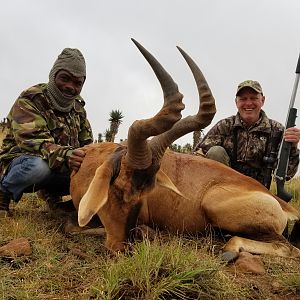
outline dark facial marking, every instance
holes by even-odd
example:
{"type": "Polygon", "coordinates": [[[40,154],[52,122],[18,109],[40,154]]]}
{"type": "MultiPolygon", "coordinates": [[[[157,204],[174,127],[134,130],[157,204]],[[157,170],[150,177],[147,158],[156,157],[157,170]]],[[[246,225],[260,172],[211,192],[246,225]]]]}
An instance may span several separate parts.
{"type": "Polygon", "coordinates": [[[130,242],[133,242],[134,240],[134,230],[132,230],[136,227],[137,221],[137,220],[142,204],[141,202],[138,203],[132,206],[130,212],[129,212],[125,228],[125,232],[126,240],[130,242]]]}
{"type": "Polygon", "coordinates": [[[123,156],[126,152],[126,148],[122,146],[120,146],[113,152],[111,156],[111,160],[113,161],[113,175],[110,182],[110,185],[112,185],[115,180],[119,175],[120,172],[121,160],[123,156]]]}
{"type": "Polygon", "coordinates": [[[152,187],[154,186],[155,178],[155,176],[160,166],[156,166],[152,165],[150,167],[144,170],[134,170],[132,177],[132,192],[134,193],[138,192],[143,191],[147,188],[152,187]]]}

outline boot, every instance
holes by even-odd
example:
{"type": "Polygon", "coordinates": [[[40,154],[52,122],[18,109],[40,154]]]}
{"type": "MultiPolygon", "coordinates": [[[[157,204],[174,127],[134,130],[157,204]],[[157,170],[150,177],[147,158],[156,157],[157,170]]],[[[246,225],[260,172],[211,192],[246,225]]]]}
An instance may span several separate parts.
{"type": "Polygon", "coordinates": [[[51,211],[55,210],[56,206],[56,205],[60,200],[61,202],[61,198],[60,196],[56,196],[52,194],[46,190],[41,190],[38,192],[38,196],[45,201],[46,201],[51,211]]]}
{"type": "Polygon", "coordinates": [[[0,190],[0,218],[5,217],[7,217],[9,214],[9,206],[11,199],[10,194],[4,192],[0,190]]]}
{"type": "Polygon", "coordinates": [[[296,247],[300,249],[300,220],[297,220],[294,225],[292,231],[290,235],[290,242],[296,247]]]}
{"type": "Polygon", "coordinates": [[[75,209],[72,200],[66,201],[62,201],[62,197],[51,193],[46,190],[40,190],[38,193],[39,197],[46,201],[48,204],[50,211],[55,211],[59,210],[67,212],[74,211],[75,209]]]}

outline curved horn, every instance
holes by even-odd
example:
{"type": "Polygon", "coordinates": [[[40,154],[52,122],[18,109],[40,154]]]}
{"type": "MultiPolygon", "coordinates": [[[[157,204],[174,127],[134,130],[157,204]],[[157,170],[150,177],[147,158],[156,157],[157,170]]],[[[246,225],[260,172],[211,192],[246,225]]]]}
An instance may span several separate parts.
{"type": "Polygon", "coordinates": [[[148,62],[153,70],[161,85],[163,91],[164,97],[166,97],[175,93],[178,92],[178,86],[174,81],[172,78],[161,65],[152,54],[148,51],[139,43],[134,39],[133,38],[131,39],[142,54],[148,62]]]}
{"type": "Polygon", "coordinates": [[[163,155],[167,147],[177,139],[183,136],[188,133],[205,128],[207,126],[211,123],[216,111],[215,102],[214,98],[205,78],[201,71],[197,65],[187,53],[183,51],[180,47],[177,47],[183,56],[191,70],[195,80],[197,86],[199,97],[200,102],[198,111],[196,115],[192,116],[188,116],[182,119],[173,126],[170,130],[165,132],[160,135],[155,137],[150,141],[150,145],[154,152],[159,154],[158,160],[163,155]]]}
{"type": "Polygon", "coordinates": [[[182,102],[183,95],[179,93],[177,85],[172,78],[155,58],[155,57],[151,54],[141,45],[133,39],[132,40],[148,62],[155,73],[161,85],[164,96],[164,104],[160,111],[153,117],[149,119],[135,121],[130,127],[128,133],[128,151],[126,157],[127,162],[129,167],[136,169],[145,169],[152,165],[152,161],[153,155],[156,156],[152,151],[148,144],[147,139],[149,137],[158,135],[170,129],[177,121],[181,119],[181,110],[185,108],[182,102]]]}
{"type": "Polygon", "coordinates": [[[210,124],[216,112],[215,101],[211,91],[203,74],[197,65],[189,55],[183,50],[178,46],[176,47],[180,52],[186,61],[191,70],[195,80],[197,86],[199,98],[200,103],[198,112],[195,116],[199,122],[198,124],[199,128],[194,128],[193,130],[199,130],[204,128],[210,124]]]}

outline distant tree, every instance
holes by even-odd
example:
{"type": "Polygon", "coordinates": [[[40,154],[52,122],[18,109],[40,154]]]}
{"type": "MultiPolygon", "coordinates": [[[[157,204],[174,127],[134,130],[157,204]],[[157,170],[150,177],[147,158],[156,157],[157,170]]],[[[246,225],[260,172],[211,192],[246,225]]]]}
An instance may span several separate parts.
{"type": "Polygon", "coordinates": [[[192,153],[193,149],[191,144],[189,143],[188,143],[183,146],[176,144],[171,144],[169,147],[169,149],[175,152],[184,153],[192,153]]]}
{"type": "Polygon", "coordinates": [[[119,110],[112,110],[110,113],[110,117],[109,119],[110,123],[111,141],[112,142],[114,142],[115,138],[116,134],[117,135],[119,127],[122,122],[122,119],[125,117],[121,114],[123,113],[119,110]]]}
{"type": "Polygon", "coordinates": [[[99,143],[103,142],[103,137],[102,133],[98,133],[98,136],[97,143],[99,143]]]}
{"type": "Polygon", "coordinates": [[[193,134],[193,149],[195,149],[195,147],[199,144],[202,139],[204,134],[203,131],[204,130],[200,130],[198,131],[194,131],[193,134]]]}
{"type": "Polygon", "coordinates": [[[193,147],[192,149],[192,145],[189,143],[188,143],[183,146],[181,151],[184,153],[192,153],[193,147]]]}
{"type": "Polygon", "coordinates": [[[172,144],[168,147],[173,151],[176,152],[180,152],[178,153],[182,152],[182,146],[177,144],[172,144]]]}
{"type": "Polygon", "coordinates": [[[177,151],[177,144],[171,144],[169,147],[170,150],[177,152],[176,149],[177,151]]]}
{"type": "Polygon", "coordinates": [[[0,121],[0,126],[3,127],[7,125],[7,121],[8,119],[7,118],[3,118],[3,119],[4,120],[0,121]]]}
{"type": "Polygon", "coordinates": [[[8,120],[7,118],[3,118],[3,121],[0,121],[0,131],[3,132],[8,130],[7,124],[8,126],[8,120]]]}
{"type": "Polygon", "coordinates": [[[110,129],[106,129],[104,135],[106,143],[107,142],[112,142],[112,134],[110,129]]]}

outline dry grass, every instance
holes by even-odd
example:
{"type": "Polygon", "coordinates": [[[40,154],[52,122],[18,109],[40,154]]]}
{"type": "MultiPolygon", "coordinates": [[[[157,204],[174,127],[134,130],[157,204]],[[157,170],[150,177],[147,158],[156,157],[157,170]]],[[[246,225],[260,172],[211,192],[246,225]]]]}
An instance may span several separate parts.
{"type": "MultiPolygon", "coordinates": [[[[110,257],[103,245],[103,240],[97,237],[79,236],[68,236],[63,233],[62,227],[64,220],[59,217],[48,212],[46,205],[33,194],[28,194],[13,209],[13,218],[0,219],[0,246],[15,238],[24,237],[29,238],[33,252],[31,256],[0,258],[0,299],[139,299],[288,299],[300,299],[300,283],[299,260],[285,259],[278,257],[262,256],[266,271],[266,275],[256,275],[237,273],[233,266],[227,266],[218,258],[218,251],[221,246],[221,242],[210,235],[206,237],[176,237],[158,233],[152,242],[147,240],[134,243],[131,253],[123,254],[116,257],[110,257]]],[[[298,189],[300,184],[300,180],[296,178],[292,185],[298,189]]],[[[296,198],[293,204],[299,203],[296,198]]]]}
{"type": "Polygon", "coordinates": [[[46,211],[45,205],[34,194],[22,200],[14,209],[14,217],[0,220],[1,245],[17,237],[25,237],[29,239],[34,253],[30,256],[5,258],[0,259],[0,298],[5,299],[238,299],[241,295],[245,300],[248,290],[235,284],[224,272],[224,265],[211,251],[212,247],[210,239],[204,238],[181,238],[158,235],[152,242],[145,240],[134,244],[132,251],[113,258],[109,256],[100,239],[96,237],[78,236],[66,236],[62,231],[62,221],[46,211]]]}
{"type": "MultiPolygon", "coordinates": [[[[292,196],[293,197],[291,202],[292,204],[297,206],[300,210],[299,203],[300,205],[300,177],[297,176],[292,179],[292,180],[285,182],[285,187],[286,191],[290,193],[292,196]]],[[[272,181],[271,188],[270,190],[275,194],[276,194],[276,185],[275,181],[272,181]]]]}
{"type": "MultiPolygon", "coordinates": [[[[31,256],[15,257],[0,257],[0,298],[4,300],[43,299],[126,299],[252,299],[300,299],[300,269],[298,260],[266,256],[262,257],[266,270],[266,275],[258,275],[237,273],[233,266],[226,266],[217,255],[222,243],[209,235],[205,237],[172,237],[158,233],[153,241],[144,240],[133,245],[132,252],[112,258],[103,246],[103,242],[100,238],[79,235],[75,236],[68,236],[64,234],[62,228],[65,220],[48,212],[46,205],[37,198],[35,194],[25,195],[15,208],[13,218],[0,219],[0,246],[18,237],[25,237],[29,239],[33,252],[31,256]]],[[[286,184],[287,190],[294,195],[291,204],[300,209],[300,178],[296,178],[286,184]]],[[[0,146],[2,142],[4,132],[0,129],[0,146]]],[[[275,192],[276,188],[273,184],[271,189],[275,192]]]]}

